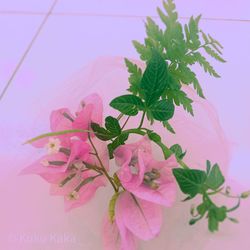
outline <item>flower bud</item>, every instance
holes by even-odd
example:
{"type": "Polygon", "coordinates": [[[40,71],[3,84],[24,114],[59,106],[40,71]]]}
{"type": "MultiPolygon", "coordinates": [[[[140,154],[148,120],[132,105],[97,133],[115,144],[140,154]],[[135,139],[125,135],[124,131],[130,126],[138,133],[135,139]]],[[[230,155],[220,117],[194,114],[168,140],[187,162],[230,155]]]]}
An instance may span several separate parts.
{"type": "Polygon", "coordinates": [[[245,199],[249,197],[250,195],[250,190],[245,192],[244,191],[241,195],[241,198],[245,199]]]}
{"type": "Polygon", "coordinates": [[[79,199],[79,195],[77,191],[74,191],[68,195],[68,199],[71,200],[75,200],[79,199]]]}

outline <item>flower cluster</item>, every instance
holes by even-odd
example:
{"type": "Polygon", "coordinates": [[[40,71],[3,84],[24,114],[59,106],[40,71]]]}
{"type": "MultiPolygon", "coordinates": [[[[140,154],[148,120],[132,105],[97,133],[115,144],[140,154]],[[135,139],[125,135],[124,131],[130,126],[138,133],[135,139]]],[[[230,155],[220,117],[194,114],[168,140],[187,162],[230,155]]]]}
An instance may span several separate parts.
{"type": "MultiPolygon", "coordinates": [[[[71,114],[69,110],[64,108],[52,112],[50,117],[51,135],[36,140],[31,144],[36,147],[43,147],[46,152],[45,155],[22,171],[23,174],[38,174],[51,184],[51,194],[64,196],[66,211],[83,205],[92,198],[98,188],[106,185],[107,180],[111,180],[114,186],[113,178],[109,175],[109,161],[106,143],[97,139],[90,127],[92,123],[102,125],[102,103],[100,98],[96,93],[82,100],[80,107],[75,116],[71,114]],[[60,131],[70,131],[61,135],[60,131]],[[105,179],[105,175],[110,177],[105,179]]],[[[148,137],[144,136],[139,142],[119,146],[114,152],[115,159],[118,169],[114,176],[120,181],[115,189],[117,198],[114,207],[114,216],[107,216],[104,222],[104,244],[106,249],[135,249],[136,238],[147,240],[151,239],[159,234],[162,222],[162,206],[169,207],[174,203],[176,194],[176,183],[171,169],[178,166],[174,155],[163,161],[156,161],[153,157],[151,143],[148,137]],[[120,240],[116,241],[113,234],[113,229],[120,240]]]]}
{"type": "MultiPolygon", "coordinates": [[[[34,146],[45,149],[46,154],[22,171],[23,174],[38,174],[51,184],[51,195],[64,195],[65,203],[65,208],[67,211],[71,209],[82,205],[92,198],[99,187],[105,186],[106,180],[99,169],[96,157],[95,158],[93,146],[88,141],[88,131],[91,121],[96,122],[101,124],[102,120],[102,102],[99,96],[95,94],[84,99],[75,115],[71,114],[69,110],[64,108],[51,112],[50,123],[51,131],[55,133],[59,131],[84,129],[87,132],[74,132],[61,135],[50,136],[37,140],[31,144],[34,146]]],[[[91,140],[96,141],[95,146],[102,158],[103,166],[107,171],[109,167],[108,154],[105,143],[94,139],[91,140]]]]}

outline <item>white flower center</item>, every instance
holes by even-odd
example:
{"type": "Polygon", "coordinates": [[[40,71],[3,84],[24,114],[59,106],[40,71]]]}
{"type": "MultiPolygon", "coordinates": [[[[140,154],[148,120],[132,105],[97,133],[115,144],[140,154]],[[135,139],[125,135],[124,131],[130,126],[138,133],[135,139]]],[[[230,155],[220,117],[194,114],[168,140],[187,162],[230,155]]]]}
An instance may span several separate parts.
{"type": "Polygon", "coordinates": [[[50,165],[48,160],[42,160],[41,163],[43,166],[48,167],[50,165]]]}
{"type": "Polygon", "coordinates": [[[58,153],[60,149],[61,145],[61,141],[57,138],[49,138],[49,142],[45,145],[46,150],[47,148],[48,154],[51,154],[58,153]]]}

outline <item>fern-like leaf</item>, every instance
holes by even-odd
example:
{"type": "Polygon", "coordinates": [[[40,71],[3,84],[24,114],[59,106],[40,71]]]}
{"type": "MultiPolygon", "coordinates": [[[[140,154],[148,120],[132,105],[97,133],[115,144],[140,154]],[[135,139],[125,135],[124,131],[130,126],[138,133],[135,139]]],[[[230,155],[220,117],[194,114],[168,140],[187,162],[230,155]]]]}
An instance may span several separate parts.
{"type": "Polygon", "coordinates": [[[192,115],[194,115],[192,105],[192,99],[188,98],[186,93],[180,90],[169,90],[168,89],[167,94],[168,99],[173,100],[176,105],[178,106],[182,105],[184,109],[192,115]]]}
{"type": "Polygon", "coordinates": [[[205,57],[200,54],[201,53],[196,52],[195,55],[196,58],[198,63],[199,63],[202,68],[203,66],[204,71],[209,73],[211,75],[217,78],[220,78],[220,76],[214,69],[211,65],[206,59],[205,57]]]}
{"type": "Polygon", "coordinates": [[[141,81],[142,75],[142,70],[135,64],[126,58],[125,59],[125,63],[127,67],[129,74],[130,72],[129,80],[130,86],[128,90],[129,91],[135,95],[137,95],[138,94],[140,90],[140,86],[139,85],[141,81]]]}
{"type": "Polygon", "coordinates": [[[223,63],[227,62],[217,53],[211,48],[209,46],[205,46],[203,47],[204,49],[207,53],[208,54],[215,59],[223,63]]]}

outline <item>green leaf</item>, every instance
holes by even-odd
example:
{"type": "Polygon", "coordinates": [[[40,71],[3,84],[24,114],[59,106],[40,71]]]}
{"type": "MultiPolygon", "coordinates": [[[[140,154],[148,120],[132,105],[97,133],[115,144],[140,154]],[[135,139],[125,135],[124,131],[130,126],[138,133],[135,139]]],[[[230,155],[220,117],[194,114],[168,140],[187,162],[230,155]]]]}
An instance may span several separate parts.
{"type": "Polygon", "coordinates": [[[164,121],[168,120],[172,118],[174,114],[174,105],[172,101],[165,100],[161,100],[153,104],[150,108],[151,111],[154,119],[160,121],[164,121]]]}
{"type": "Polygon", "coordinates": [[[168,90],[166,94],[167,94],[168,99],[173,100],[176,105],[178,106],[182,105],[184,109],[192,115],[194,115],[192,105],[193,101],[189,98],[188,98],[186,93],[180,90],[168,90]]]}
{"type": "Polygon", "coordinates": [[[136,96],[132,95],[124,95],[116,98],[111,101],[110,106],[118,110],[125,115],[134,116],[138,114],[139,110],[142,110],[144,105],[140,98],[136,96]]]}
{"type": "Polygon", "coordinates": [[[186,152],[183,152],[183,151],[180,145],[179,144],[175,144],[171,146],[170,149],[176,156],[178,158],[182,160],[186,154],[186,152]]]}
{"type": "Polygon", "coordinates": [[[173,134],[175,134],[175,130],[174,129],[168,121],[163,121],[162,123],[165,128],[170,132],[173,134]]]}
{"type": "Polygon", "coordinates": [[[188,66],[183,63],[179,63],[177,69],[175,64],[172,64],[172,67],[170,67],[170,71],[174,76],[179,81],[185,84],[189,84],[192,83],[194,87],[194,88],[197,92],[197,93],[200,97],[204,98],[203,90],[202,89],[199,83],[195,73],[191,71],[191,70],[188,66]]]}
{"type": "Polygon", "coordinates": [[[207,176],[210,172],[211,168],[211,163],[208,159],[206,162],[206,170],[207,176]]]}
{"type": "Polygon", "coordinates": [[[211,232],[213,232],[218,231],[219,227],[219,222],[222,222],[226,219],[227,215],[227,210],[225,206],[220,207],[213,206],[213,207],[209,209],[208,214],[208,227],[211,232]]]}
{"type": "Polygon", "coordinates": [[[119,123],[117,119],[111,116],[107,116],[109,117],[106,117],[105,122],[105,126],[107,130],[111,132],[111,133],[115,135],[119,135],[121,132],[121,128],[119,123]]]}
{"type": "Polygon", "coordinates": [[[152,18],[148,17],[147,16],[146,30],[148,37],[154,38],[155,39],[159,41],[162,41],[163,37],[163,32],[159,27],[153,20],[152,18]]]}
{"type": "Polygon", "coordinates": [[[110,159],[113,159],[114,158],[113,154],[116,149],[121,145],[125,144],[125,142],[128,138],[129,134],[128,133],[124,133],[120,135],[112,142],[113,143],[108,144],[108,148],[109,154],[110,159]]]}
{"type": "Polygon", "coordinates": [[[146,47],[146,46],[142,44],[137,41],[132,41],[133,44],[136,50],[140,55],[140,58],[144,61],[148,61],[151,57],[152,56],[151,49],[146,47]]]}
{"type": "Polygon", "coordinates": [[[219,223],[213,210],[209,210],[208,217],[208,227],[210,232],[213,232],[218,231],[219,225],[219,223]]]}
{"type": "Polygon", "coordinates": [[[209,34],[208,35],[208,36],[211,42],[215,43],[216,44],[222,49],[223,49],[223,46],[220,44],[222,43],[220,43],[209,34]]]}
{"type": "Polygon", "coordinates": [[[164,91],[168,84],[167,64],[166,63],[159,53],[154,50],[153,53],[152,57],[150,60],[142,77],[141,84],[142,85],[140,85],[143,90],[145,94],[145,99],[148,106],[158,100],[162,93],[164,91]]]}
{"type": "Polygon", "coordinates": [[[173,173],[176,179],[181,190],[184,194],[188,194],[189,196],[194,197],[199,193],[200,193],[203,191],[203,187],[206,180],[206,174],[204,171],[192,169],[185,169],[175,168],[177,169],[173,169],[173,173]]]}
{"type": "Polygon", "coordinates": [[[114,135],[104,128],[99,125],[100,124],[95,123],[91,123],[91,127],[92,129],[95,133],[96,137],[100,139],[101,140],[106,141],[111,139],[115,136],[114,135]]]}
{"type": "Polygon", "coordinates": [[[195,52],[197,53],[194,53],[197,60],[199,64],[203,67],[204,71],[209,73],[210,75],[215,77],[217,78],[221,77],[218,74],[211,65],[206,59],[206,58],[202,56],[199,52],[195,52]]]}
{"type": "Polygon", "coordinates": [[[209,46],[205,46],[203,47],[204,49],[210,56],[219,61],[225,63],[226,61],[218,54],[211,48],[209,46]]]}
{"type": "Polygon", "coordinates": [[[154,132],[148,131],[148,133],[147,133],[150,140],[151,140],[157,143],[157,142],[161,142],[161,138],[159,134],[158,136],[158,134],[154,132]]]}
{"type": "Polygon", "coordinates": [[[199,35],[199,30],[198,25],[200,18],[199,16],[197,19],[195,19],[192,17],[191,17],[188,25],[189,31],[189,40],[187,40],[187,44],[188,48],[192,49],[193,50],[197,50],[201,44],[200,42],[199,35]]]}
{"type": "Polygon", "coordinates": [[[125,63],[127,67],[129,74],[130,72],[129,80],[130,86],[128,90],[135,95],[137,95],[140,91],[140,86],[139,86],[141,81],[142,75],[142,70],[135,64],[130,61],[126,58],[125,59],[125,63]]]}
{"type": "Polygon", "coordinates": [[[202,37],[203,39],[206,44],[210,42],[208,36],[201,30],[199,31],[202,33],[202,37]]]}
{"type": "Polygon", "coordinates": [[[204,96],[202,88],[197,78],[195,77],[193,80],[193,84],[194,88],[197,92],[197,93],[201,98],[205,98],[205,96],[204,96]]]}
{"type": "Polygon", "coordinates": [[[210,189],[215,190],[216,190],[224,184],[225,180],[224,176],[223,176],[221,171],[218,165],[219,164],[215,164],[212,168],[207,178],[206,184],[210,189]]]}
{"type": "Polygon", "coordinates": [[[204,214],[208,211],[209,207],[209,204],[206,202],[204,202],[200,204],[197,208],[198,213],[202,216],[204,216],[204,214]]]}
{"type": "Polygon", "coordinates": [[[163,1],[163,6],[168,15],[169,21],[172,22],[176,22],[178,18],[178,15],[176,11],[176,7],[174,3],[174,1],[170,0],[169,0],[166,2],[163,1]]]}

